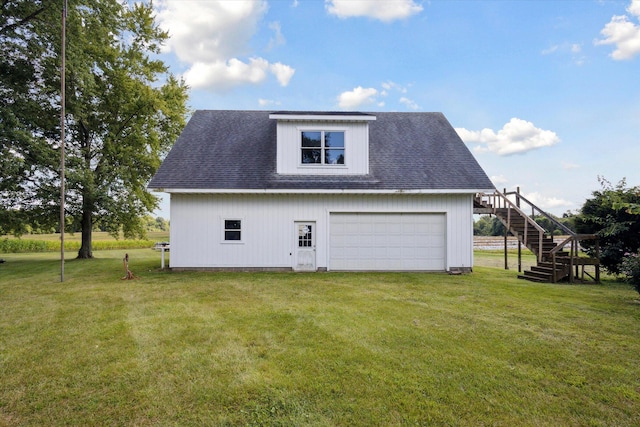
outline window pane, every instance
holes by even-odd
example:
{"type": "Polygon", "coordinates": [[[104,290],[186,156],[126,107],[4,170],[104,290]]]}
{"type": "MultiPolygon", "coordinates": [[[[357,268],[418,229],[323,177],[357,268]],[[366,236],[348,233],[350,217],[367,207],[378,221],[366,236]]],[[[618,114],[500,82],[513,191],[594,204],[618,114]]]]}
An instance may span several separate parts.
{"type": "Polygon", "coordinates": [[[225,235],[225,240],[237,241],[241,240],[241,220],[224,220],[225,229],[224,231],[225,235]]]}
{"type": "Polygon", "coordinates": [[[237,240],[237,241],[241,240],[241,231],[225,231],[225,240],[237,240]]]}
{"type": "Polygon", "coordinates": [[[321,150],[319,149],[303,149],[302,152],[302,163],[305,164],[321,163],[321,150]]]}
{"type": "Polygon", "coordinates": [[[338,164],[343,165],[345,164],[344,149],[326,149],[325,152],[325,164],[338,164]]]}
{"type": "Polygon", "coordinates": [[[344,148],[344,132],[325,132],[325,147],[333,147],[344,148]]]}
{"type": "Polygon", "coordinates": [[[239,220],[225,220],[225,229],[230,229],[237,230],[241,229],[241,221],[239,220]]]}
{"type": "Polygon", "coordinates": [[[313,238],[312,237],[312,225],[298,225],[298,231],[299,241],[298,243],[299,247],[312,247],[313,238]]]}
{"type": "Polygon", "coordinates": [[[302,147],[321,147],[321,132],[302,132],[302,147]]]}

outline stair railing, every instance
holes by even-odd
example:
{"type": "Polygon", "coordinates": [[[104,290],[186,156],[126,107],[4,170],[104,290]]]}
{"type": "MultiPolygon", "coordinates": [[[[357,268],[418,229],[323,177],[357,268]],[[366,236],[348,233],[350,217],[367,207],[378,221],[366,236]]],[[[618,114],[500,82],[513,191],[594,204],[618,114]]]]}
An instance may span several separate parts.
{"type": "Polygon", "coordinates": [[[506,228],[510,231],[511,221],[511,212],[514,211],[525,220],[523,242],[528,248],[528,227],[530,226],[538,231],[538,250],[537,257],[538,261],[542,260],[543,249],[543,245],[545,230],[528,215],[517,206],[514,202],[507,198],[507,195],[512,193],[503,193],[496,191],[493,193],[480,193],[478,196],[482,204],[490,206],[493,213],[495,215],[497,209],[506,208],[507,210],[507,219],[506,228]]]}
{"type": "MultiPolygon", "coordinates": [[[[591,234],[578,234],[560,222],[554,217],[539,208],[533,203],[517,191],[515,192],[505,192],[505,196],[514,195],[516,198],[516,203],[519,207],[522,200],[530,206],[532,214],[530,215],[535,216],[537,211],[538,215],[543,216],[552,222],[557,227],[563,231],[569,237],[559,244],[554,247],[549,253],[552,264],[552,282],[555,283],[558,279],[556,275],[556,255],[568,244],[570,244],[569,259],[569,282],[574,283],[574,265],[577,269],[577,259],[579,255],[579,243],[583,240],[598,240],[598,236],[591,234]]],[[[599,282],[599,262],[595,262],[596,270],[596,282],[599,282]]],[[[596,241],[596,259],[599,259],[599,245],[596,241]]]]}
{"type": "Polygon", "coordinates": [[[520,194],[518,190],[514,192],[505,192],[505,197],[512,195],[516,196],[516,205],[520,207],[523,200],[531,209],[531,217],[535,216],[537,211],[538,215],[543,216],[549,220],[557,227],[561,229],[565,234],[570,235],[575,235],[575,232],[560,222],[554,217],[541,209],[534,204],[525,197],[520,194]]]}
{"type": "Polygon", "coordinates": [[[553,273],[552,281],[554,284],[557,280],[556,273],[556,257],[558,252],[564,248],[567,244],[571,244],[569,256],[569,282],[574,283],[574,263],[577,269],[578,264],[576,263],[579,256],[579,242],[583,240],[596,240],[596,255],[595,262],[591,261],[595,266],[596,274],[595,280],[598,284],[600,280],[599,261],[599,249],[598,236],[591,234],[576,234],[575,232],[571,232],[568,238],[567,238],[550,251],[553,273]]]}
{"type": "MultiPolygon", "coordinates": [[[[512,192],[506,192],[506,190],[502,193],[497,190],[493,193],[481,193],[477,195],[479,201],[483,204],[491,206],[494,216],[497,208],[508,208],[507,215],[507,229],[510,229],[511,210],[518,212],[526,221],[524,225],[524,239],[523,243],[527,246],[527,227],[530,223],[539,233],[538,262],[542,261],[543,238],[546,231],[532,218],[537,213],[551,221],[554,225],[560,229],[569,236],[565,240],[554,247],[549,253],[552,264],[552,281],[555,283],[558,279],[556,272],[557,261],[556,256],[567,244],[571,244],[569,256],[569,273],[570,283],[574,283],[574,266],[577,267],[580,263],[577,259],[579,255],[579,242],[583,240],[596,240],[596,255],[595,259],[585,259],[582,265],[589,264],[594,265],[596,270],[594,279],[598,284],[600,280],[599,258],[600,252],[598,241],[598,236],[591,234],[578,234],[538,207],[525,197],[521,195],[518,187],[518,191],[512,192]],[[526,203],[531,210],[531,217],[523,212],[520,207],[522,201],[526,203]],[[507,196],[515,196],[515,203],[510,200],[507,196]]],[[[548,232],[552,235],[551,231],[548,232]]]]}

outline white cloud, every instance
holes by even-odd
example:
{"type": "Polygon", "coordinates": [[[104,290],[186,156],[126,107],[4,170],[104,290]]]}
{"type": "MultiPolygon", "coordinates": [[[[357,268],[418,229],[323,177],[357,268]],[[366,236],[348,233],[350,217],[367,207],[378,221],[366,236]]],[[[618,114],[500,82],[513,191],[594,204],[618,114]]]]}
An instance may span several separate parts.
{"type": "Polygon", "coordinates": [[[534,204],[542,209],[546,210],[564,207],[569,207],[573,206],[573,203],[564,199],[553,197],[548,197],[543,195],[538,192],[533,192],[531,193],[523,194],[525,198],[534,204]]]}
{"type": "Polygon", "coordinates": [[[580,165],[574,163],[568,162],[562,162],[562,168],[566,170],[570,170],[580,168],[580,165]]]}
{"type": "Polygon", "coordinates": [[[281,102],[279,101],[264,99],[260,98],[259,100],[258,98],[258,104],[262,107],[270,106],[272,105],[277,106],[281,105],[281,102]]]}
{"type": "Polygon", "coordinates": [[[192,66],[184,75],[185,80],[192,88],[207,88],[217,91],[223,91],[231,89],[232,87],[244,84],[255,84],[260,83],[266,79],[269,66],[268,62],[261,58],[251,58],[248,64],[234,58],[228,61],[202,62],[196,62],[192,66]]]}
{"type": "Polygon", "coordinates": [[[409,91],[408,90],[407,88],[399,84],[392,81],[386,81],[388,82],[383,82],[381,85],[385,92],[392,90],[395,90],[401,93],[405,94],[409,91]]]}
{"type": "Polygon", "coordinates": [[[491,129],[486,128],[480,131],[471,131],[464,128],[456,128],[456,130],[463,141],[467,143],[479,143],[475,150],[481,152],[489,151],[502,156],[517,154],[544,147],[551,146],[559,142],[560,138],[552,131],[537,128],[530,122],[517,118],[513,118],[497,132],[491,129]]]}
{"type": "MultiPolygon", "coordinates": [[[[610,22],[606,24],[600,33],[606,38],[594,41],[596,45],[614,44],[617,48],[612,52],[611,57],[616,60],[621,60],[630,59],[640,53],[640,26],[629,20],[628,16],[624,15],[620,16],[613,16],[610,22]]],[[[633,0],[627,9],[630,15],[640,18],[640,0],[633,0]]]]}
{"type": "Polygon", "coordinates": [[[414,110],[418,110],[420,107],[414,101],[410,99],[405,97],[401,97],[399,100],[400,103],[405,105],[408,108],[414,110]]]}
{"type": "Polygon", "coordinates": [[[270,71],[275,75],[280,85],[284,87],[288,85],[296,70],[287,65],[278,62],[269,66],[270,71]]]}
{"type": "MultiPolygon", "coordinates": [[[[185,83],[194,88],[204,88],[222,92],[239,85],[264,83],[270,72],[275,75],[281,85],[286,86],[293,75],[295,70],[289,66],[279,63],[271,64],[265,59],[258,57],[239,59],[251,53],[250,42],[256,31],[268,8],[266,0],[237,0],[231,1],[217,0],[188,2],[188,4],[175,0],[160,0],[156,5],[157,20],[161,28],[169,32],[170,36],[164,52],[173,52],[179,60],[188,65],[189,69],[184,73],[185,83]]],[[[276,32],[271,42],[272,47],[285,42],[278,23],[271,23],[270,28],[276,32]]]]}
{"type": "Polygon", "coordinates": [[[490,179],[494,185],[495,186],[502,185],[500,184],[505,184],[509,181],[507,179],[504,175],[500,175],[494,176],[496,175],[492,176],[491,175],[490,179]]]}
{"type": "Polygon", "coordinates": [[[562,46],[558,45],[554,45],[550,47],[541,51],[542,55],[549,55],[549,54],[557,52],[560,48],[562,46]]]}
{"type": "Polygon", "coordinates": [[[422,11],[423,7],[411,0],[396,0],[392,1],[374,0],[325,0],[325,7],[328,13],[335,15],[343,19],[353,17],[367,17],[379,20],[385,22],[390,22],[395,20],[407,18],[422,11]]]}
{"type": "MultiPolygon", "coordinates": [[[[389,96],[393,93],[398,93],[402,95],[407,94],[408,89],[411,85],[406,86],[390,81],[381,82],[379,89],[373,88],[364,88],[359,86],[350,91],[343,92],[337,97],[339,107],[346,109],[356,108],[362,105],[374,104],[382,109],[387,103],[381,99],[389,96]]],[[[421,107],[413,100],[405,96],[400,96],[397,102],[407,108],[413,110],[419,110],[421,107]]]]}
{"type": "Polygon", "coordinates": [[[274,36],[270,39],[267,50],[270,50],[277,46],[285,44],[286,40],[281,31],[281,26],[279,22],[272,22],[268,24],[270,29],[274,31],[274,36]]]}
{"type": "Polygon", "coordinates": [[[247,53],[247,47],[267,9],[267,1],[247,1],[241,0],[229,1],[183,2],[171,0],[161,0],[157,5],[157,17],[160,26],[169,32],[171,36],[167,43],[168,48],[176,54],[180,60],[191,63],[221,60],[226,60],[237,55],[247,53]]]}
{"type": "Polygon", "coordinates": [[[375,88],[364,88],[359,86],[350,91],[344,92],[338,96],[338,104],[340,108],[349,109],[356,108],[362,105],[375,103],[375,98],[378,92],[375,88]]]}
{"type": "Polygon", "coordinates": [[[572,60],[575,64],[580,66],[584,64],[586,58],[582,53],[582,45],[577,43],[563,43],[559,44],[553,45],[548,48],[541,51],[541,55],[563,55],[570,56],[572,60]]]}

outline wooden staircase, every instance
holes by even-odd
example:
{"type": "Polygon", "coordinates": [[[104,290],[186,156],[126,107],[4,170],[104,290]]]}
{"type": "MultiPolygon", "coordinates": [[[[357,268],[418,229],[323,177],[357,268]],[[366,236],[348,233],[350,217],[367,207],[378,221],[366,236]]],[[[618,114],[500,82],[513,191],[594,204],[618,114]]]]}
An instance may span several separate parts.
{"type": "Polygon", "coordinates": [[[579,235],[533,204],[518,192],[502,193],[498,191],[494,193],[485,193],[477,194],[474,201],[474,213],[495,215],[504,225],[507,231],[518,238],[519,242],[536,255],[537,259],[537,264],[517,277],[536,282],[548,282],[553,283],[566,280],[572,283],[578,280],[585,281],[585,276],[589,276],[593,281],[599,282],[599,259],[580,256],[579,251],[579,241],[589,239],[596,239],[595,235],[579,235]],[[540,226],[534,219],[537,214],[548,219],[565,234],[570,236],[562,242],[555,243],[551,232],[540,226]],[[595,265],[595,276],[591,276],[584,268],[588,265],[595,265]],[[527,215],[520,207],[526,204],[527,210],[531,208],[531,215],[527,215]],[[569,251],[564,249],[569,244],[569,251]]]}

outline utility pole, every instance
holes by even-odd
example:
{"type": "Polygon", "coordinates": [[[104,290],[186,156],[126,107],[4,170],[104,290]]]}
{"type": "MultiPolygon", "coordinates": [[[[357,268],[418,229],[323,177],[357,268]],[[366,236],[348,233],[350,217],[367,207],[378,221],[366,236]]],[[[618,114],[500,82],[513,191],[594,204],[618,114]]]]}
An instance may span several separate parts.
{"type": "Polygon", "coordinates": [[[67,4],[67,0],[63,0],[62,21],[61,46],[61,116],[60,120],[61,124],[60,162],[60,233],[61,253],[60,251],[61,262],[60,281],[64,283],[64,273],[65,255],[64,244],[65,222],[65,78],[66,74],[65,70],[66,44],[66,26],[67,4]]]}

